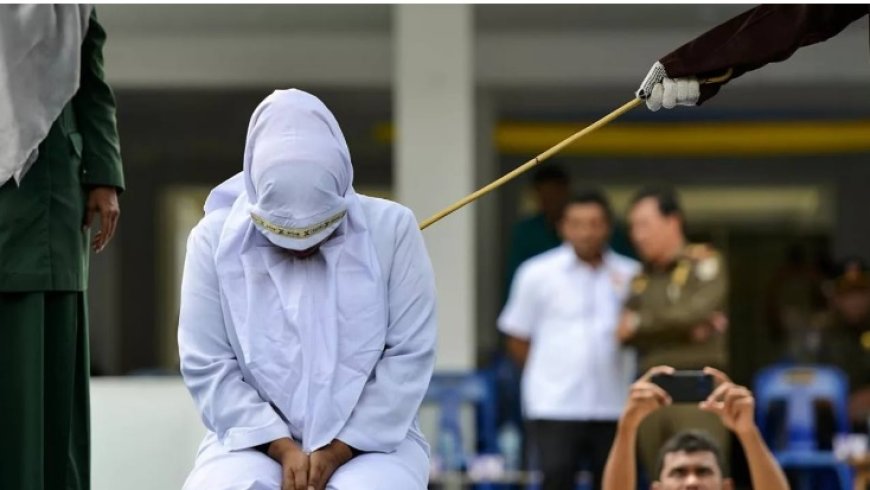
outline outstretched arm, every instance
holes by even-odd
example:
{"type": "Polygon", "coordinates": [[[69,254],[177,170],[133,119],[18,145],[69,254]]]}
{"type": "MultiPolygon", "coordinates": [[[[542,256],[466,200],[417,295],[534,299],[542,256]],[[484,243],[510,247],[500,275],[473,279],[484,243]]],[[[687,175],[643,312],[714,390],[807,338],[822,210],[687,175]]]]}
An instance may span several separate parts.
{"type": "Polygon", "coordinates": [[[617,431],[604,471],[602,486],[602,490],[623,490],[636,488],[636,449],[637,431],[642,421],[651,413],[663,406],[669,405],[671,401],[670,397],[658,386],[648,381],[656,374],[665,374],[673,372],[673,368],[665,366],[659,366],[651,369],[640,379],[632,385],[626,407],[619,421],[617,431]]]}
{"type": "Polygon", "coordinates": [[[785,61],[799,48],[827,40],[870,11],[867,5],[834,5],[830,4],[792,5],[775,4],[755,7],[717,26],[665,56],[655,63],[643,81],[637,95],[646,101],[648,109],[656,111],[663,107],[668,109],[678,106],[695,106],[714,96],[727,81],[772,62],[785,61]],[[705,79],[723,78],[715,83],[699,83],[705,79]]]}
{"type": "MultiPolygon", "coordinates": [[[[774,4],[755,7],[717,26],[660,59],[668,77],[677,78],[693,76],[704,78],[721,75],[728,69],[733,69],[732,79],[770,63],[786,60],[799,48],[824,41],[836,35],[854,21],[868,14],[868,5],[845,5],[823,4],[799,5],[774,4]]],[[[699,104],[717,93],[721,84],[701,85],[699,104]]]]}
{"type": "Polygon", "coordinates": [[[735,433],[743,448],[749,465],[752,487],[756,489],[775,490],[789,490],[787,479],[763,439],[754,421],[755,403],[752,393],[749,389],[736,385],[722,372],[708,367],[704,371],[713,376],[720,384],[707,400],[700,404],[701,409],[718,415],[726,427],[735,433]]]}

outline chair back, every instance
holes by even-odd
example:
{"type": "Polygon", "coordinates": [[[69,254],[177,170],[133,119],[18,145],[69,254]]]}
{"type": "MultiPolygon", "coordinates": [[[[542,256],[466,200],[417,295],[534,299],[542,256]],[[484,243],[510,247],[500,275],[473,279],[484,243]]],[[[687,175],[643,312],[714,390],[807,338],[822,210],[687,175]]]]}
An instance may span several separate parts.
{"type": "Polygon", "coordinates": [[[830,404],[833,412],[836,434],[848,433],[848,423],[847,412],[849,387],[847,376],[837,367],[825,365],[794,365],[788,366],[778,365],[763,369],[755,378],[754,387],[759,428],[773,450],[817,450],[815,404],[821,400],[830,404]],[[774,441],[772,435],[774,428],[770,426],[768,416],[772,405],[778,401],[783,402],[785,408],[784,419],[785,441],[774,441]]]}
{"type": "Polygon", "coordinates": [[[471,405],[475,407],[477,426],[478,443],[482,453],[497,453],[497,410],[492,375],[480,372],[438,372],[433,375],[428,391],[424,398],[424,404],[436,405],[438,409],[438,438],[435,444],[435,450],[445,464],[445,470],[460,470],[466,465],[468,457],[464,449],[462,434],[461,409],[464,405],[471,405]]]}

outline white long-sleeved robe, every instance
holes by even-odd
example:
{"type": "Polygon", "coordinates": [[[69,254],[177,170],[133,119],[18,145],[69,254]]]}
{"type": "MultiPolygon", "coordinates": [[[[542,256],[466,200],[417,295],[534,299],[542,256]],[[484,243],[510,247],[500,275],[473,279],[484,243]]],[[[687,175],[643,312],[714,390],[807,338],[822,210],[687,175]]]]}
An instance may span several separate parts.
{"type": "MultiPolygon", "coordinates": [[[[425,488],[428,474],[428,446],[420,431],[416,416],[433,371],[436,332],[434,276],[423,241],[412,212],[390,201],[360,196],[388,292],[388,324],[384,349],[349,418],[336,438],[365,453],[339,468],[326,488],[334,490],[412,490],[425,488]]],[[[184,488],[188,490],[280,489],[281,466],[253,447],[284,437],[301,438],[301,430],[289,422],[313,415],[302,413],[280,413],[267,397],[247,367],[231,319],[222,308],[221,295],[234,292],[219,290],[214,251],[229,209],[210,212],[192,232],[189,239],[182,289],[179,335],[182,374],[210,432],[202,444],[194,468],[184,488]]],[[[286,377],[288,393],[298,390],[292,373],[275,373],[286,377]]],[[[298,345],[288,345],[288,356],[317,355],[300,351],[298,345]]],[[[301,282],[286,290],[293,291],[306,286],[301,282]]],[[[354,376],[343,371],[337,376],[354,376]]]]}

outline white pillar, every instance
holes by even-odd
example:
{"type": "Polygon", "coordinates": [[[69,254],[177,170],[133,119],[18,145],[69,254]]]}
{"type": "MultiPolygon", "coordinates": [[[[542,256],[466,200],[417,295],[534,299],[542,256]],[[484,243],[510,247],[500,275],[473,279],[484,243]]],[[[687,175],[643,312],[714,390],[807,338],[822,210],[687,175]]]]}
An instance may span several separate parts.
{"type": "MultiPolygon", "coordinates": [[[[473,190],[475,182],[475,151],[473,6],[469,5],[396,5],[394,9],[394,110],[397,132],[394,153],[394,184],[398,201],[412,209],[420,221],[473,190]]],[[[437,369],[469,369],[475,366],[476,317],[475,248],[474,212],[466,207],[427,229],[424,234],[436,274],[439,324],[437,369]]]]}
{"type": "MultiPolygon", "coordinates": [[[[498,349],[499,337],[496,320],[502,305],[503,279],[501,273],[504,268],[505,258],[499,251],[503,249],[501,236],[500,203],[504,202],[504,194],[500,188],[477,201],[473,204],[475,218],[476,244],[477,314],[476,318],[478,359],[487,362],[498,349]]],[[[476,127],[476,189],[485,185],[500,177],[499,170],[498,150],[495,144],[495,129],[498,118],[496,101],[491,91],[484,88],[478,88],[475,95],[476,127]]]]}

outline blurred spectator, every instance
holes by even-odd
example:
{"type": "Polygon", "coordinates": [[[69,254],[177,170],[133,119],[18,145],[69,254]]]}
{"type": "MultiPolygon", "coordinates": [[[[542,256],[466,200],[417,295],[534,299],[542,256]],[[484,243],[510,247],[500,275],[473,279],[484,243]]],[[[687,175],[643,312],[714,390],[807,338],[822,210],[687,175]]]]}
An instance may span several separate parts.
{"type": "Polygon", "coordinates": [[[628,286],[639,267],[635,261],[609,250],[607,243],[612,225],[612,214],[609,204],[599,191],[587,191],[573,198],[565,205],[559,227],[566,241],[562,246],[526,261],[517,272],[508,302],[499,319],[499,328],[508,336],[507,345],[509,353],[524,368],[522,384],[523,410],[544,477],[543,490],[573,490],[579,465],[584,462],[592,470],[595,488],[599,488],[601,474],[634,369],[632,355],[621,347],[615,337],[615,331],[628,286]]]}
{"type": "MultiPolygon", "coordinates": [[[[719,253],[708,245],[688,245],[684,232],[684,217],[678,197],[673,189],[666,187],[648,187],[637,193],[632,201],[629,212],[630,233],[636,248],[644,262],[643,271],[634,278],[618,330],[619,341],[638,349],[639,363],[643,371],[657,365],[670,365],[680,369],[700,369],[706,366],[723,367],[726,363],[726,340],[724,334],[728,321],[723,313],[727,296],[728,284],[725,264],[719,253]]],[[[728,435],[714,415],[685,406],[669,406],[648,417],[640,429],[640,454],[648,473],[653,470],[658,449],[668,439],[679,431],[689,428],[703,428],[715,436],[727,454],[728,435]]]]}
{"type": "MultiPolygon", "coordinates": [[[[569,177],[562,168],[554,165],[547,165],[537,168],[532,178],[535,203],[537,208],[537,213],[521,220],[513,226],[508,251],[505,274],[505,282],[502,289],[502,299],[506,301],[516,272],[522,263],[530,258],[559,246],[562,242],[557,228],[559,217],[570,193],[569,177]]],[[[503,374],[499,379],[498,391],[500,411],[499,416],[499,424],[505,429],[521,430],[522,422],[520,391],[521,368],[511,359],[502,359],[500,370],[503,374]]]]}
{"type": "MultiPolygon", "coordinates": [[[[750,469],[752,488],[767,490],[788,490],[789,486],[784,474],[764,441],[754,420],[755,402],[752,392],[744,387],[733,384],[723,372],[710,368],[704,370],[716,379],[718,385],[711,395],[697,406],[689,406],[693,410],[712,414],[723,427],[733,432],[746,454],[750,469]]],[[[689,489],[728,490],[733,489],[733,482],[725,476],[722,448],[704,432],[692,429],[679,432],[656,449],[658,453],[651,489],[656,490],[685,490],[689,489]]],[[[632,386],[627,405],[619,420],[619,429],[608,459],[604,483],[604,490],[623,490],[636,488],[635,450],[638,430],[644,420],[672,404],[670,396],[650,380],[654,374],[674,372],[672,367],[660,366],[650,370],[632,386]]]]}
{"type": "Polygon", "coordinates": [[[832,286],[831,311],[828,324],[823,337],[823,351],[820,361],[836,365],[843,369],[849,377],[851,394],[849,415],[856,429],[866,431],[868,419],[870,415],[870,271],[865,263],[859,259],[851,259],[844,262],[839,273],[832,286]]]}
{"type": "Polygon", "coordinates": [[[801,362],[810,362],[816,358],[820,349],[822,319],[820,312],[824,311],[826,304],[823,292],[824,275],[819,266],[810,261],[804,247],[799,244],[793,244],[786,252],[786,262],[778,268],[772,280],[768,291],[767,308],[768,325],[775,345],[782,346],[785,352],[778,352],[778,357],[783,356],[791,360],[801,362]]]}
{"type": "Polygon", "coordinates": [[[535,202],[538,210],[537,214],[526,218],[515,224],[512,231],[507,264],[504,294],[506,296],[513,282],[513,277],[516,271],[524,261],[541,253],[559,246],[562,242],[558,232],[558,221],[563,208],[568,199],[570,191],[570,184],[568,176],[562,168],[552,165],[540,167],[533,176],[533,186],[535,202]]]}

